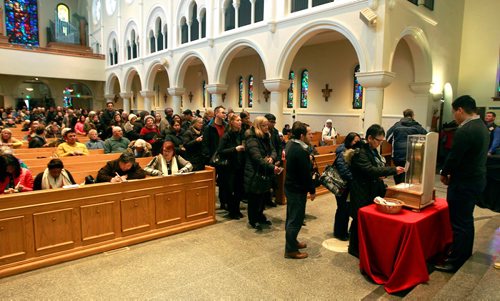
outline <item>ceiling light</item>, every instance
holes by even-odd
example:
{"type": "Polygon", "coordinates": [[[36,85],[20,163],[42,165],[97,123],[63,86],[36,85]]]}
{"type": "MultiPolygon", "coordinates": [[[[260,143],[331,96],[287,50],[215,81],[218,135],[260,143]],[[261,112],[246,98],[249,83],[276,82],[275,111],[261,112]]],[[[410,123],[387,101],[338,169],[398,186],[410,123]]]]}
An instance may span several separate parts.
{"type": "Polygon", "coordinates": [[[34,89],[32,87],[29,87],[25,88],[27,91],[32,92],[34,89]]]}

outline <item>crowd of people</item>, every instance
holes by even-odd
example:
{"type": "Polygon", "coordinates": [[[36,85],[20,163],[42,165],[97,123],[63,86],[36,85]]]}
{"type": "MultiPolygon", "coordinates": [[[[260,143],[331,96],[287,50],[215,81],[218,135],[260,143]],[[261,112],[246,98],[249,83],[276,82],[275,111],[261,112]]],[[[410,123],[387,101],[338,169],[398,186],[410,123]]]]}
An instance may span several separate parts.
{"type": "MultiPolygon", "coordinates": [[[[227,218],[240,219],[245,216],[240,210],[241,201],[247,201],[248,226],[259,231],[273,224],[264,213],[266,205],[276,206],[272,200],[278,184],[276,176],[283,171],[283,158],[287,162],[284,188],[287,199],[285,258],[306,259],[307,253],[299,251],[308,245],[297,238],[304,221],[307,199],[315,200],[315,186],[311,178],[315,151],[312,145],[312,132],[310,126],[300,121],[285,126],[281,133],[275,128],[276,118],[273,114],[257,116],[251,121],[249,112],[236,113],[222,106],[206,110],[203,116],[197,111],[186,110],[180,115],[166,107],[164,116],[143,111],[136,114],[115,110],[112,101],[101,111],[92,111],[57,108],[36,108],[31,111],[24,109],[18,111],[0,109],[1,147],[16,149],[24,142],[15,138],[9,128],[20,126],[27,132],[24,138],[31,148],[55,146],[57,157],[87,156],[90,149],[103,149],[104,153],[120,153],[119,158],[110,161],[98,171],[95,182],[117,183],[149,176],[166,176],[202,170],[208,165],[215,166],[219,191],[220,209],[227,211],[227,218]],[[151,161],[143,168],[135,160],[144,157],[151,157],[151,161]],[[78,137],[88,136],[86,143],[79,143],[78,137]]],[[[403,112],[403,118],[386,132],[379,124],[370,125],[363,138],[358,133],[352,132],[347,134],[343,143],[336,148],[336,159],[333,163],[349,186],[336,198],[337,206],[333,224],[333,237],[349,242],[348,253],[359,257],[357,227],[358,209],[367,205],[377,196],[384,196],[386,187],[382,178],[393,175],[397,184],[404,180],[404,165],[406,158],[406,140],[408,135],[427,133],[415,120],[413,111],[409,109],[403,112]],[[393,144],[394,166],[388,166],[378,150],[385,139],[393,144]],[[349,216],[353,221],[349,227],[349,216]]],[[[52,159],[43,172],[33,177],[28,167],[6,149],[0,159],[0,193],[14,193],[26,191],[57,188],[75,184],[73,177],[58,158],[52,159]]],[[[453,168],[454,160],[463,160],[467,148],[453,145],[450,158],[445,164],[443,183],[450,184],[449,199],[456,205],[464,194],[472,201],[484,183],[480,182],[476,189],[464,191],[456,185],[462,183],[460,173],[453,168]]],[[[470,233],[470,221],[455,217],[465,214],[471,215],[470,209],[465,213],[450,204],[451,215],[458,248],[469,247],[470,240],[461,243],[460,229],[466,227],[470,233]]],[[[491,137],[488,150],[483,153],[498,154],[499,128],[494,123],[494,112],[488,112],[488,127],[491,137]]],[[[332,120],[328,118],[322,131],[321,144],[336,144],[338,136],[332,120]]],[[[454,104],[454,111],[463,110],[465,118],[456,118],[459,124],[470,120],[475,107],[463,99],[454,104]]],[[[452,269],[462,264],[463,258],[471,255],[463,250],[452,269]]],[[[482,164],[483,144],[480,151],[469,150],[480,157],[475,164],[482,164]]],[[[477,181],[482,180],[483,170],[478,170],[477,181]]],[[[463,178],[469,182],[471,171],[463,178]]]]}

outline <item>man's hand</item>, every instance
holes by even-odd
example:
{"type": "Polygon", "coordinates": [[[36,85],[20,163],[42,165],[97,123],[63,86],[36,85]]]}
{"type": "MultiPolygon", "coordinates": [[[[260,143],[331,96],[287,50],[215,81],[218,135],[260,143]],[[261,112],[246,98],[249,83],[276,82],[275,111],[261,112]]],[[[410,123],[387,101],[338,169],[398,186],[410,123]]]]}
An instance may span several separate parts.
{"type": "Polygon", "coordinates": [[[404,167],[398,166],[396,167],[397,173],[398,175],[403,173],[405,172],[404,167]]]}
{"type": "Polygon", "coordinates": [[[450,176],[446,176],[442,175],[440,177],[441,182],[445,185],[449,185],[450,176]]]}

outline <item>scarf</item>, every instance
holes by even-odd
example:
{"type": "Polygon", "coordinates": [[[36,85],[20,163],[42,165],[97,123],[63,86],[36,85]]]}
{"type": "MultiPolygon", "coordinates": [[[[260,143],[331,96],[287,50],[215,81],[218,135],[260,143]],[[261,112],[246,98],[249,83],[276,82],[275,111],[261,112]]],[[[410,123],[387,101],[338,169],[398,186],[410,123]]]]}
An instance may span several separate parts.
{"type": "Polygon", "coordinates": [[[173,156],[171,161],[170,164],[170,169],[171,173],[169,174],[169,171],[168,164],[165,159],[161,154],[160,156],[161,170],[160,170],[164,176],[166,175],[170,175],[175,174],[178,172],[178,167],[176,157],[175,155],[173,156]]]}
{"type": "Polygon", "coordinates": [[[48,189],[61,188],[64,186],[73,184],[70,179],[65,169],[62,169],[60,176],[58,178],[54,178],[50,175],[49,170],[47,167],[44,171],[42,178],[42,189],[48,189]]]}

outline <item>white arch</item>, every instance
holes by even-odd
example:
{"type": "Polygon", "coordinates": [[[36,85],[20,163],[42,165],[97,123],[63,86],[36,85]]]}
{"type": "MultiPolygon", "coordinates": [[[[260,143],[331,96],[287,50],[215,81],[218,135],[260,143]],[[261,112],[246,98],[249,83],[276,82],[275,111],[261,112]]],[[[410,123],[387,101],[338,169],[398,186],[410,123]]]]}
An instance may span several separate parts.
{"type": "Polygon", "coordinates": [[[114,40],[115,40],[117,44],[116,46],[119,53],[119,46],[120,46],[118,37],[115,31],[111,31],[109,35],[108,36],[106,47],[106,49],[108,49],[112,48],[113,39],[114,40]]]}
{"type": "Polygon", "coordinates": [[[247,39],[241,39],[233,42],[226,47],[219,57],[219,59],[215,67],[213,77],[215,79],[215,83],[225,83],[228,69],[232,60],[237,54],[240,50],[246,47],[252,48],[259,56],[264,66],[264,71],[267,79],[269,76],[269,67],[267,63],[267,58],[264,53],[258,45],[252,41],[247,39]]]}
{"type": "Polygon", "coordinates": [[[366,50],[352,31],[348,29],[345,25],[335,21],[320,20],[315,22],[310,23],[304,26],[293,35],[285,45],[277,61],[278,61],[277,69],[275,71],[278,78],[288,79],[288,74],[294,58],[301,47],[312,37],[321,32],[334,31],[343,35],[351,44],[356,52],[360,67],[361,72],[366,71],[367,65],[366,50]]]}
{"type": "MultiPolygon", "coordinates": [[[[163,25],[161,30],[163,30],[164,25],[168,24],[170,21],[167,16],[165,7],[162,5],[156,5],[151,8],[150,12],[148,12],[147,17],[148,22],[143,32],[144,36],[148,36],[150,30],[152,30],[156,35],[156,30],[155,26],[158,16],[161,20],[163,25]]],[[[170,26],[166,27],[170,29],[170,26]]]]}
{"type": "Polygon", "coordinates": [[[158,69],[160,68],[164,70],[167,74],[169,81],[169,87],[170,85],[171,77],[168,68],[165,67],[165,65],[168,65],[168,61],[162,61],[165,59],[157,59],[152,61],[149,65],[145,74],[145,80],[143,84],[143,88],[144,86],[147,91],[153,91],[154,87],[154,81],[159,71],[158,69]]]}
{"type": "Polygon", "coordinates": [[[399,40],[395,41],[394,45],[392,45],[392,50],[389,55],[389,70],[392,70],[393,59],[398,45],[401,40],[406,40],[412,55],[414,70],[414,82],[432,82],[432,58],[430,50],[430,46],[426,36],[422,29],[415,27],[407,27],[401,32],[399,40]]]}
{"type": "Polygon", "coordinates": [[[133,19],[130,19],[127,23],[126,27],[125,28],[125,33],[123,37],[121,38],[123,39],[121,44],[124,45],[126,45],[126,43],[130,38],[131,31],[134,30],[136,34],[135,39],[137,44],[140,40],[140,39],[138,27],[136,23],[133,19]]]}
{"type": "Polygon", "coordinates": [[[173,79],[171,87],[183,87],[184,83],[183,83],[186,72],[191,62],[196,59],[199,59],[202,63],[206,71],[207,71],[209,83],[211,82],[209,72],[208,74],[209,69],[207,68],[206,59],[199,53],[195,51],[189,51],[181,57],[173,75],[173,79]]]}
{"type": "Polygon", "coordinates": [[[133,79],[136,74],[139,78],[141,85],[141,91],[143,88],[143,83],[144,83],[141,77],[141,75],[138,71],[134,66],[131,66],[124,74],[123,81],[121,82],[125,83],[120,87],[123,89],[122,92],[131,92],[132,85],[133,79]]]}
{"type": "Polygon", "coordinates": [[[118,81],[121,90],[121,84],[120,80],[118,76],[115,72],[111,72],[108,76],[105,83],[105,94],[111,94],[114,92],[112,91],[114,84],[114,80],[118,81]]]}

